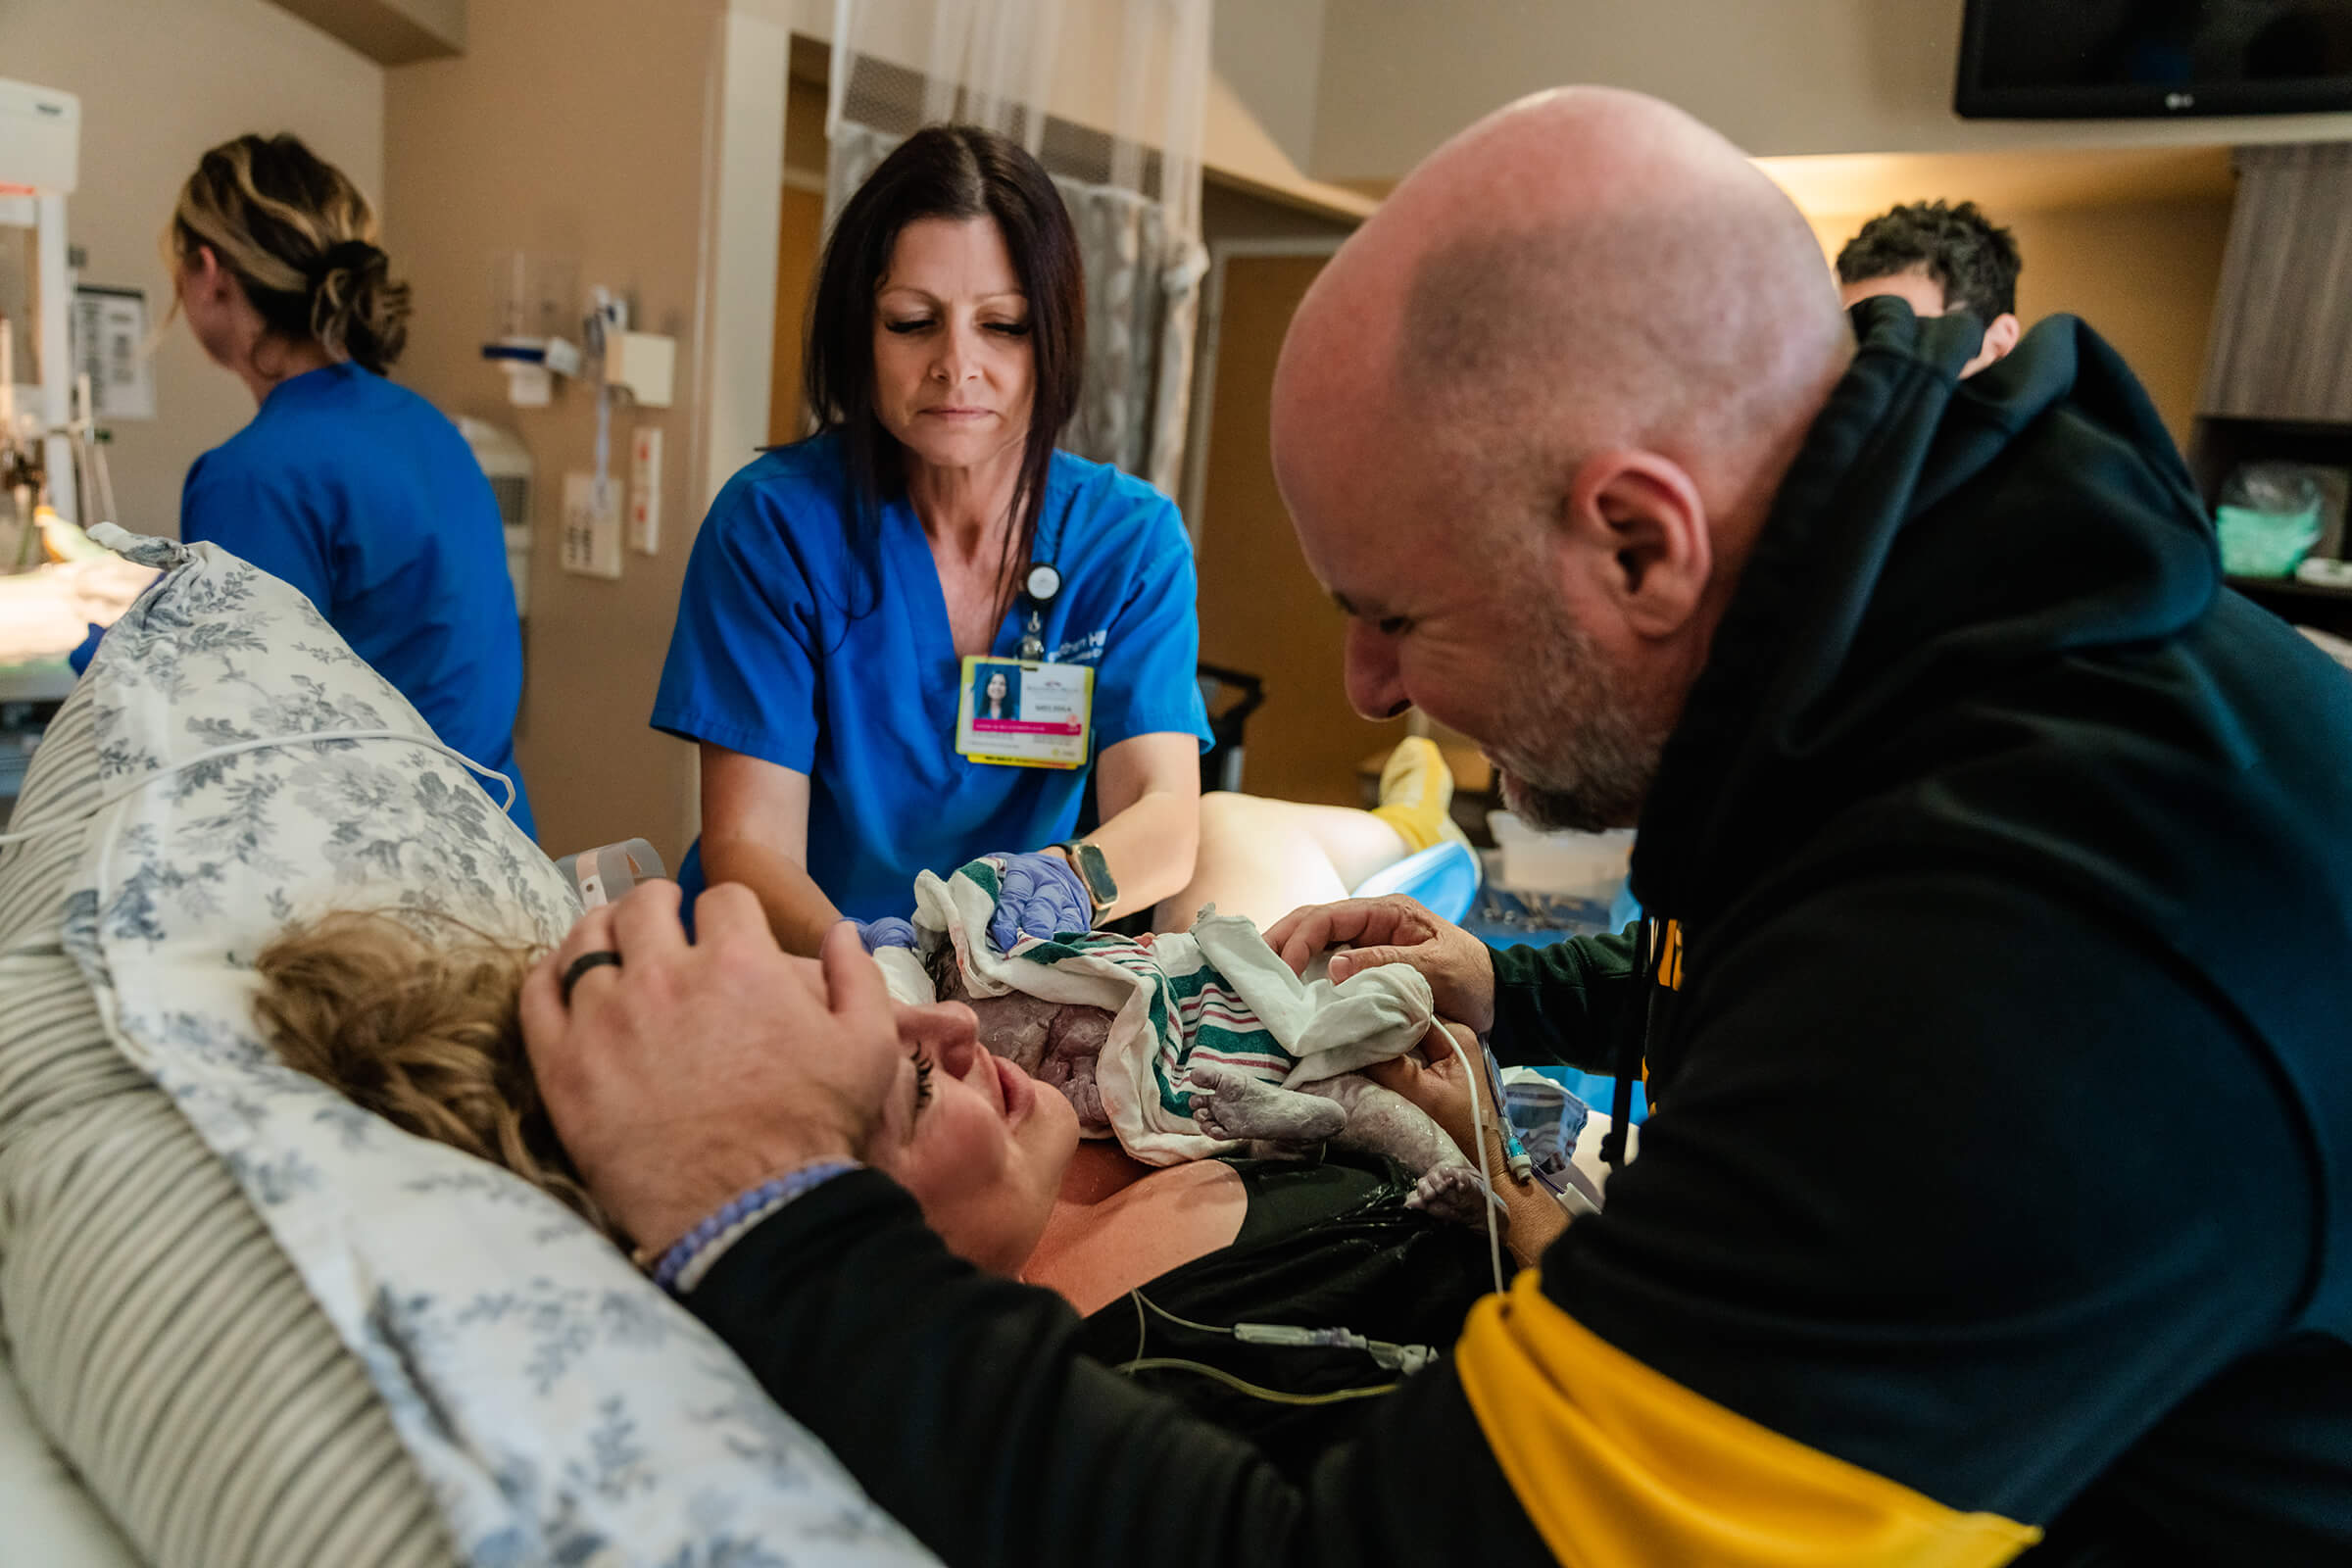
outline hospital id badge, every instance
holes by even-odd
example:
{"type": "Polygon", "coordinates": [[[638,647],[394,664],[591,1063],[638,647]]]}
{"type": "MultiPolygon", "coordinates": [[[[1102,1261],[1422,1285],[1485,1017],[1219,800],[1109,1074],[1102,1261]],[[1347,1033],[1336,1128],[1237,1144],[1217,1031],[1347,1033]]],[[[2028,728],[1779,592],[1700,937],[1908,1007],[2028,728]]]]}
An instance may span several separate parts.
{"type": "Polygon", "coordinates": [[[956,750],[977,763],[1073,769],[1088,761],[1094,669],[1088,665],[974,656],[963,659],[956,750]]]}

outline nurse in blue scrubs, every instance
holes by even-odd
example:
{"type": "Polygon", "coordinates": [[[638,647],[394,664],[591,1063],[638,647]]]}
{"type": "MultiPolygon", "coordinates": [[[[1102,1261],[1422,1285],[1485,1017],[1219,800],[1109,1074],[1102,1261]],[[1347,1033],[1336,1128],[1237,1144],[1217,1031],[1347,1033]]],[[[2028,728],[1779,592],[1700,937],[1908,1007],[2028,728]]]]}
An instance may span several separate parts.
{"type": "Polygon", "coordinates": [[[701,746],[703,833],[679,876],[690,899],[708,882],[748,885],[787,949],[811,954],[832,922],[907,915],[918,870],[948,871],[984,853],[1019,858],[1001,913],[1041,935],[1144,909],[1188,881],[1198,838],[1199,754],[1209,738],[1197,679],[1196,583],[1188,539],[1173,504],[1142,480],[1054,449],[1078,401],[1085,288],[1072,224],[1048,176],[1017,145],[971,127],[923,129],[899,148],[846,205],[826,249],[810,309],[805,379],[818,433],[755,460],[721,491],[695,543],[652,722],[701,746]],[[1054,685],[1092,669],[1091,748],[1083,765],[1065,770],[983,760],[990,744],[957,733],[968,691],[988,689],[964,659],[1028,657],[1060,672],[1018,676],[1025,718],[1054,685]],[[1100,826],[1074,841],[1089,774],[1096,786],[1100,826]],[[1080,891],[1075,906],[1013,906],[1055,885],[1080,891]]]}
{"type": "Polygon", "coordinates": [[[499,514],[486,479],[456,427],[421,397],[383,378],[404,342],[409,289],[390,279],[371,208],[354,184],[290,135],[245,136],[210,150],[182,189],[169,233],[179,307],[208,355],[247,385],[260,409],[244,429],[195,462],[184,483],[180,524],[184,541],[210,541],[299,588],[351,647],[408,699],[448,746],[515,782],[511,816],[528,833],[534,823],[514,756],[513,732],[521,687],[520,634],[499,514]]]}

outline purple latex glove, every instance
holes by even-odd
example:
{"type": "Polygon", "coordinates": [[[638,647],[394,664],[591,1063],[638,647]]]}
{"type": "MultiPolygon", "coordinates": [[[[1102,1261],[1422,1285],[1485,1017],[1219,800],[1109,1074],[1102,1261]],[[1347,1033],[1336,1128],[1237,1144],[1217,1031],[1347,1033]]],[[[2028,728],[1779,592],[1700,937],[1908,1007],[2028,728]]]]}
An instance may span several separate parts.
{"type": "Polygon", "coordinates": [[[865,950],[870,954],[884,947],[915,948],[917,944],[916,932],[909,920],[898,917],[883,917],[870,922],[854,921],[865,950]]]}
{"type": "Polygon", "coordinates": [[[1079,875],[1061,856],[1049,852],[988,856],[1000,864],[1000,893],[989,927],[989,941],[1001,952],[1008,952],[1024,935],[1047,938],[1065,933],[1085,933],[1092,928],[1093,904],[1079,875]]]}

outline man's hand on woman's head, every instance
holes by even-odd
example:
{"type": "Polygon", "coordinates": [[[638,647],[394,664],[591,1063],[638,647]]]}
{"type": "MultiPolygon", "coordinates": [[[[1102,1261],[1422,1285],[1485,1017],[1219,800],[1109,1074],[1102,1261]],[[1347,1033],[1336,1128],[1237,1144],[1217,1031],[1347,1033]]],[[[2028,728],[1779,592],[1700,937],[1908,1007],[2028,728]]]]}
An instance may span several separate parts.
{"type": "Polygon", "coordinates": [[[1437,1011],[1481,1033],[1493,1027],[1495,978],[1486,946],[1457,926],[1439,917],[1417,902],[1399,894],[1376,898],[1348,900],[1297,909],[1264,932],[1265,940],[1294,971],[1301,974],[1313,957],[1334,949],[1328,973],[1335,984],[1370,967],[1402,962],[1418,970],[1430,983],[1437,1011]]]}
{"type": "Polygon", "coordinates": [[[535,966],[520,993],[520,1021],[533,1069],[556,1131],[595,1198],[639,1246],[659,1251],[740,1193],[783,1172],[825,1158],[862,1157],[906,1056],[882,976],[847,920],[831,929],[815,961],[783,954],[755,896],[737,884],[710,888],[697,903],[698,940],[684,936],[677,884],[657,880],[584,915],[559,948],[535,966]],[[579,971],[566,1004],[561,981],[584,954],[616,952],[621,961],[579,971]]]}

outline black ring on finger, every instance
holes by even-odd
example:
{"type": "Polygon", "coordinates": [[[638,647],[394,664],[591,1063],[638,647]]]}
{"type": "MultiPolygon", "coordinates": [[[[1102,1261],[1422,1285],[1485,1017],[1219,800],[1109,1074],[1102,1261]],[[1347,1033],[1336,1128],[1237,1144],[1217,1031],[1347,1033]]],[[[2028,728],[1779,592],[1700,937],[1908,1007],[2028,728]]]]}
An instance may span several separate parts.
{"type": "Polygon", "coordinates": [[[610,949],[590,951],[576,957],[566,968],[561,978],[560,991],[563,1004],[567,1010],[574,987],[587,972],[597,967],[608,965],[617,968],[621,966],[623,960],[618,953],[610,949]]]}

